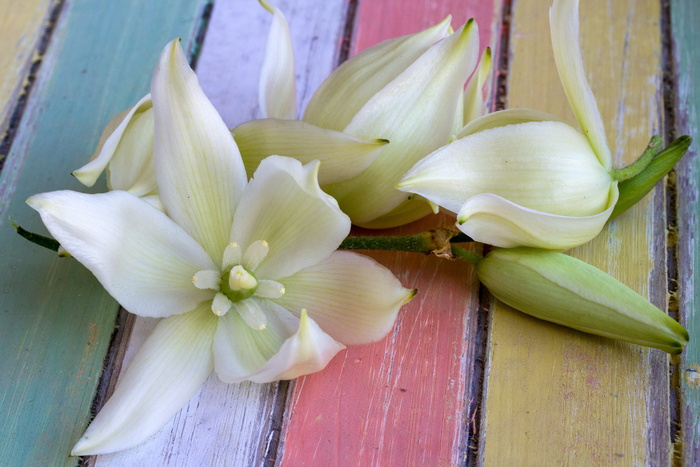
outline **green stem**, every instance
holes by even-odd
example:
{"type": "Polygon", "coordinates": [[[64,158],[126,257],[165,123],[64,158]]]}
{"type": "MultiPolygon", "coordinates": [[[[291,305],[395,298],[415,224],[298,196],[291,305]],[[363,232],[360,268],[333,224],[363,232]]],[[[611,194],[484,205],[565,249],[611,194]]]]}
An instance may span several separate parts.
{"type": "Polygon", "coordinates": [[[633,163],[621,169],[613,169],[613,178],[619,182],[625,181],[634,177],[646,169],[649,164],[653,161],[660,148],[662,141],[661,137],[657,135],[653,135],[647,147],[639,158],[633,163]]]}
{"type": "Polygon", "coordinates": [[[455,258],[457,258],[467,262],[475,266],[484,258],[482,256],[463,248],[455,246],[452,246],[452,252],[455,258]]]}
{"type": "Polygon", "coordinates": [[[12,226],[15,228],[18,234],[31,242],[57,252],[60,246],[59,242],[52,238],[44,236],[28,231],[17,224],[13,221],[10,221],[12,226]]]}

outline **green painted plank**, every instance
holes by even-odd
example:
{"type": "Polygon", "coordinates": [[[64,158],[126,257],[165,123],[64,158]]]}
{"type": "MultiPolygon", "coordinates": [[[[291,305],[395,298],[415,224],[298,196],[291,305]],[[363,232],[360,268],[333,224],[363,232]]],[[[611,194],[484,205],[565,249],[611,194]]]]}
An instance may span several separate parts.
{"type": "Polygon", "coordinates": [[[676,134],[690,134],[696,140],[677,169],[677,184],[679,208],[679,282],[680,314],[692,338],[681,358],[681,412],[683,465],[700,465],[700,310],[700,282],[697,275],[700,270],[700,235],[698,187],[700,178],[700,157],[698,153],[700,117],[700,50],[696,47],[700,40],[700,31],[697,27],[700,17],[700,4],[695,0],[673,0],[671,4],[671,16],[677,74],[676,91],[677,98],[676,113],[676,134]]]}
{"type": "Polygon", "coordinates": [[[83,190],[68,173],[81,165],[92,151],[102,129],[112,115],[130,106],[147,91],[157,56],[167,41],[179,35],[187,45],[193,42],[206,0],[126,0],[118,2],[76,0],[67,3],[0,179],[0,253],[3,265],[0,282],[0,405],[0,465],[76,465],[77,459],[69,458],[69,451],[82,433],[90,417],[90,408],[114,324],[117,305],[85,269],[72,260],[58,259],[53,253],[25,242],[15,234],[9,222],[10,218],[31,229],[43,231],[38,216],[23,203],[33,193],[64,188],[83,190]]]}

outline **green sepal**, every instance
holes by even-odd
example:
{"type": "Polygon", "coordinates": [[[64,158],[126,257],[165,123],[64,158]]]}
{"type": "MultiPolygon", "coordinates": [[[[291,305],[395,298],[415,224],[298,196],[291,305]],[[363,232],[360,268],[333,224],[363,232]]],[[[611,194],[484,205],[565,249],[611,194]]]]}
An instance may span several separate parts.
{"type": "Polygon", "coordinates": [[[646,167],[638,174],[626,180],[619,183],[619,198],[610,217],[611,219],[621,214],[642,199],[645,195],[651,191],[654,187],[675,165],[680,160],[687,150],[693,139],[688,136],[681,136],[675,140],[667,147],[660,151],[646,167]]]}
{"type": "Polygon", "coordinates": [[[29,241],[38,245],[56,252],[58,252],[60,245],[58,241],[52,238],[44,236],[28,231],[17,224],[13,221],[10,221],[12,226],[13,226],[18,234],[29,241]]]}

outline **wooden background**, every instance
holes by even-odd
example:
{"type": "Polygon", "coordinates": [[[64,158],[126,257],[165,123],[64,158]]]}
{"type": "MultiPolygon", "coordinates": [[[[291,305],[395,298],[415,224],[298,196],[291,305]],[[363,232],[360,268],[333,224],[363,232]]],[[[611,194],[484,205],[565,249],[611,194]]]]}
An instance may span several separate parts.
{"type": "MultiPolygon", "coordinates": [[[[212,377],[184,409],[152,439],[129,451],[84,459],[90,465],[390,465],[700,465],[700,347],[696,342],[700,325],[696,303],[700,295],[693,271],[700,267],[698,225],[698,179],[700,168],[694,145],[676,172],[655,192],[612,223],[593,242],[570,252],[605,270],[680,319],[691,331],[691,343],[680,358],[543,323],[495,302],[477,286],[471,266],[413,254],[379,253],[371,255],[394,271],[406,287],[417,287],[421,292],[401,313],[393,332],[378,344],[350,348],[337,356],[323,372],[283,383],[226,385],[212,377]]],[[[0,465],[78,465],[69,453],[120,372],[154,322],[124,313],[83,267],[22,240],[12,231],[11,219],[36,232],[43,229],[37,215],[23,203],[33,193],[65,188],[86,191],[69,173],[84,163],[108,119],[146,94],[159,50],[173,37],[182,37],[205,90],[230,127],[257,116],[257,80],[271,16],[253,0],[123,0],[0,0],[0,159],[0,255],[0,465]]],[[[425,28],[452,14],[455,29],[472,16],[478,21],[482,43],[495,49],[491,108],[528,106],[548,111],[575,123],[558,80],[549,44],[548,0],[281,0],[276,4],[286,13],[295,44],[300,110],[338,61],[381,40],[425,28]]],[[[652,134],[696,136],[700,101],[699,6],[694,0],[581,0],[582,46],[589,80],[598,100],[617,167],[636,159],[652,134]]],[[[393,232],[410,233],[454,222],[446,216],[432,216],[393,232]]]]}

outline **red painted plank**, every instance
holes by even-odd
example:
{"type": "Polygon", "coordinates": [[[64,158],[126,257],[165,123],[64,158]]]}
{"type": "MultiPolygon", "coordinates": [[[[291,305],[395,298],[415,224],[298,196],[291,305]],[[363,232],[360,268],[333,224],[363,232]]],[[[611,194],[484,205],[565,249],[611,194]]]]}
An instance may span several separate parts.
{"type": "MultiPolygon", "coordinates": [[[[468,389],[472,382],[472,364],[476,342],[478,288],[473,269],[468,265],[415,254],[382,252],[370,255],[394,272],[406,287],[419,289],[419,294],[401,313],[394,330],[382,341],[373,345],[350,348],[336,357],[324,371],[294,381],[283,429],[281,454],[282,465],[343,465],[349,463],[367,465],[452,465],[463,463],[468,454],[468,389]]],[[[359,11],[354,50],[361,50],[383,39],[414,32],[429,26],[453,12],[455,29],[472,16],[478,20],[482,40],[486,43],[492,32],[494,1],[439,0],[428,5],[418,0],[392,0],[384,2],[363,2],[359,11]]],[[[453,224],[454,220],[446,216],[430,216],[420,221],[385,234],[405,234],[453,224]]]]}

